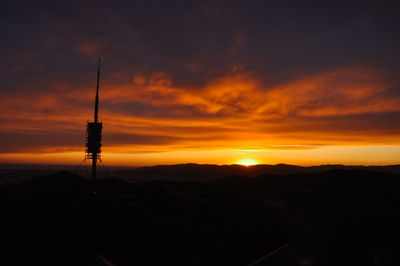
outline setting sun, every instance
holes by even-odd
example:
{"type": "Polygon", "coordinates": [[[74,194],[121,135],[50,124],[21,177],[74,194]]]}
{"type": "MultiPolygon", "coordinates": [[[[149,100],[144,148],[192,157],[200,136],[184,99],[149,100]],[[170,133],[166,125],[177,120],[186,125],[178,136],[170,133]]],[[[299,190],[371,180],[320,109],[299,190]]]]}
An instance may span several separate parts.
{"type": "Polygon", "coordinates": [[[242,159],[238,161],[237,160],[236,164],[244,165],[245,166],[250,166],[255,165],[259,163],[257,160],[251,159],[242,159]]]}

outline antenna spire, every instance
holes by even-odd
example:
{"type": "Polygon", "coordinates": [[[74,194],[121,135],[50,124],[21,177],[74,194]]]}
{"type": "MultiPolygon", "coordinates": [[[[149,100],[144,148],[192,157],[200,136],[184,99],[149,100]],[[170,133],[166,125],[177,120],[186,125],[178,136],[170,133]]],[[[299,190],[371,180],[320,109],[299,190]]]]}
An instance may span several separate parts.
{"type": "Polygon", "coordinates": [[[99,88],[100,72],[100,67],[101,59],[99,56],[98,63],[97,80],[96,94],[95,103],[94,120],[95,123],[98,122],[98,110],[99,94],[99,88]]]}

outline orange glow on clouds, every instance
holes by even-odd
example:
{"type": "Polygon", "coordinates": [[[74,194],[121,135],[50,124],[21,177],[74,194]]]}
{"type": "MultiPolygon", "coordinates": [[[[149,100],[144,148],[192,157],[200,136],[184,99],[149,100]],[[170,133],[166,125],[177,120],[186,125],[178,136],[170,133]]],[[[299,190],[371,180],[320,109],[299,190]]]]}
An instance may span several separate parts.
{"type": "MultiPolygon", "coordinates": [[[[133,74],[130,83],[103,82],[100,93],[100,115],[104,125],[104,161],[109,164],[120,165],[148,165],[192,162],[225,164],[236,163],[246,165],[265,163],[319,164],[323,163],[368,164],[396,163],[399,156],[400,127],[396,123],[383,122],[379,115],[400,112],[400,100],[398,96],[384,96],[389,84],[372,70],[340,69],[335,71],[302,78],[272,87],[249,73],[235,73],[208,81],[202,88],[177,87],[166,73],[157,72],[148,76],[133,74]],[[244,158],[255,158],[250,161],[240,161],[244,158]]],[[[0,95],[0,134],[5,134],[9,141],[3,141],[0,152],[0,162],[78,163],[83,156],[85,122],[91,119],[94,89],[88,86],[72,87],[68,84],[52,83],[46,93],[29,90],[23,94],[0,95]]],[[[90,52],[93,47],[81,47],[90,52]]]]}

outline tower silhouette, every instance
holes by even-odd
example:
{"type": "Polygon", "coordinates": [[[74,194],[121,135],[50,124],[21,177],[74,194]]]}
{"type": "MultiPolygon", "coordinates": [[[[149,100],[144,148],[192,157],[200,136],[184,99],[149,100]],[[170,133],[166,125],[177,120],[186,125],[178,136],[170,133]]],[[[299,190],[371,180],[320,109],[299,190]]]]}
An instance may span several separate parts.
{"type": "Polygon", "coordinates": [[[98,64],[97,79],[96,94],[95,98],[94,115],[94,122],[87,122],[86,141],[86,146],[85,159],[92,159],[91,184],[91,189],[93,194],[97,193],[96,192],[96,178],[97,162],[101,160],[101,155],[102,127],[103,129],[102,122],[98,122],[98,115],[99,93],[100,69],[100,65],[101,59],[99,58],[98,64]]]}

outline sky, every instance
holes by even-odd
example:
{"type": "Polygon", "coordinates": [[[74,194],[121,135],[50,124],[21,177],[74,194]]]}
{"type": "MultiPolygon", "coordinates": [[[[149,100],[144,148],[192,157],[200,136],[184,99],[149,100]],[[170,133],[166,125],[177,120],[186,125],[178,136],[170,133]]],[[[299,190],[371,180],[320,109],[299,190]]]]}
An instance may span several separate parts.
{"type": "Polygon", "coordinates": [[[361,1],[213,0],[71,1],[14,1],[1,2],[0,83],[0,163],[80,164],[84,156],[86,122],[92,120],[98,57],[102,57],[100,95],[100,118],[103,123],[103,161],[105,165],[144,165],[190,163],[230,164],[246,161],[268,164],[284,163],[302,165],[333,164],[398,164],[400,156],[400,22],[397,1],[361,1]]]}

